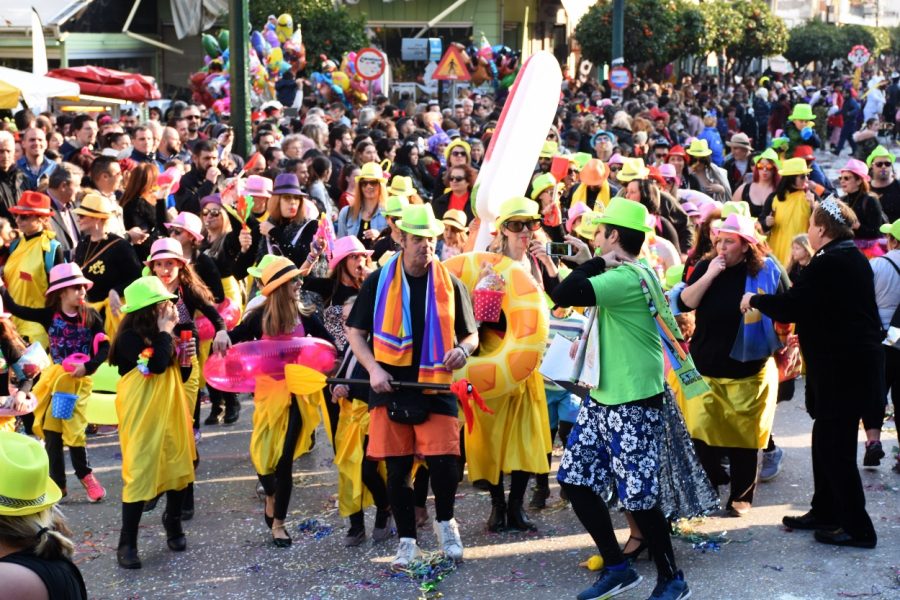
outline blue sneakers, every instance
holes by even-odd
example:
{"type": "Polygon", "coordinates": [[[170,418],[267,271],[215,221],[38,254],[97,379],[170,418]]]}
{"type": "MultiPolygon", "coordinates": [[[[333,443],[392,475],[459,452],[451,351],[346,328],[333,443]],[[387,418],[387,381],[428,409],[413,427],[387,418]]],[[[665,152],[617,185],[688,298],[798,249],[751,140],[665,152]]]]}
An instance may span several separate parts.
{"type": "Polygon", "coordinates": [[[594,584],[589,588],[583,591],[577,595],[577,600],[605,600],[613,597],[633,588],[641,583],[642,577],[630,566],[624,569],[618,570],[604,569],[594,584]]]}
{"type": "Polygon", "coordinates": [[[684,580],[683,572],[679,571],[676,575],[674,579],[657,583],[649,600],[685,600],[691,596],[691,592],[687,584],[684,580]]]}

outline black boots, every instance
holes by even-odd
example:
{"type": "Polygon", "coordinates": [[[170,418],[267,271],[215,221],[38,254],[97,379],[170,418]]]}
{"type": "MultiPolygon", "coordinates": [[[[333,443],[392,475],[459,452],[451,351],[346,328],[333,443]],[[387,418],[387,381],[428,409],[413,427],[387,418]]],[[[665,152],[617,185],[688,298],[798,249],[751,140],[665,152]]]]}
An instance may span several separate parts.
{"type": "Polygon", "coordinates": [[[492,509],[487,524],[487,529],[491,532],[498,533],[506,530],[507,510],[506,503],[502,500],[492,500],[492,509]]]}
{"type": "Polygon", "coordinates": [[[221,404],[212,403],[209,416],[204,420],[204,425],[210,426],[219,424],[222,414],[223,410],[221,404]]]}
{"type": "Polygon", "coordinates": [[[180,552],[186,550],[186,540],[182,526],[182,522],[180,518],[169,518],[168,512],[164,512],[162,518],[162,523],[166,532],[167,538],[167,544],[170,550],[180,552]]]}
{"type": "Polygon", "coordinates": [[[523,509],[523,500],[514,500],[510,499],[507,514],[507,527],[509,530],[528,531],[536,531],[537,527],[529,518],[523,509]]]}
{"type": "Polygon", "coordinates": [[[127,569],[140,569],[142,565],[137,550],[137,532],[129,532],[121,531],[117,551],[117,561],[120,567],[127,569]]]}
{"type": "Polygon", "coordinates": [[[225,425],[232,424],[238,421],[241,410],[241,405],[235,394],[231,393],[224,394],[225,402],[225,411],[223,421],[225,425]]]}
{"type": "Polygon", "coordinates": [[[188,521],[192,519],[194,515],[194,483],[188,484],[183,493],[184,494],[182,502],[181,513],[181,521],[188,521]]]}
{"type": "Polygon", "coordinates": [[[550,495],[549,484],[547,475],[537,475],[533,492],[529,506],[530,508],[539,510],[546,508],[546,502],[550,495]]]}

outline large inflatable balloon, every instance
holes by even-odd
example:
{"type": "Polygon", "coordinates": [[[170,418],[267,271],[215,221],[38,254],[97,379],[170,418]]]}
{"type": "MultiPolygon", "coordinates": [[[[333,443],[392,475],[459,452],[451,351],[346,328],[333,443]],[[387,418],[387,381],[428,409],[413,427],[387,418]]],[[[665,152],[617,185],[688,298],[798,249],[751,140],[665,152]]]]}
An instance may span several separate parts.
{"type": "Polygon", "coordinates": [[[500,204],[511,197],[524,195],[531,178],[539,154],[557,110],[562,76],[557,59],[548,51],[539,51],[530,57],[521,68],[512,87],[485,155],[472,195],[475,211],[481,222],[474,247],[480,251],[486,249],[491,239],[490,229],[498,214],[500,204]]]}
{"type": "Polygon", "coordinates": [[[300,364],[324,373],[330,372],[333,368],[336,356],[336,350],[333,345],[321,339],[310,337],[273,340],[260,340],[235,344],[223,355],[213,354],[207,360],[203,369],[205,380],[218,390],[237,393],[252,393],[255,388],[255,378],[264,375],[280,380],[284,378],[284,368],[286,364],[300,364]]]}
{"type": "Polygon", "coordinates": [[[284,13],[279,16],[276,23],[275,30],[278,40],[282,43],[291,38],[294,32],[293,25],[293,20],[291,14],[284,13]]]}

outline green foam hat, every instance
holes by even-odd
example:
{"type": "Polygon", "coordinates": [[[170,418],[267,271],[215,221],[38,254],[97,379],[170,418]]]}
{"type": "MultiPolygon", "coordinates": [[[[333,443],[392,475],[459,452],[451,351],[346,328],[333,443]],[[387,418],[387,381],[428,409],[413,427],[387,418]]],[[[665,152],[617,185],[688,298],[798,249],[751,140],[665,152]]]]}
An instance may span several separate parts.
{"type": "Polygon", "coordinates": [[[866,160],[866,163],[869,168],[871,168],[872,164],[876,158],[883,157],[890,159],[891,163],[895,162],[896,158],[889,150],[882,145],[878,145],[869,155],[866,160]]]}
{"type": "Polygon", "coordinates": [[[792,113],[787,119],[791,121],[814,121],[816,117],[813,113],[810,104],[804,103],[799,103],[794,105],[792,113]]]}
{"type": "Polygon", "coordinates": [[[247,269],[247,273],[254,278],[259,279],[262,277],[262,273],[266,266],[271,263],[274,259],[278,258],[278,255],[270,254],[265,254],[256,266],[250,267],[247,269]]]}
{"type": "Polygon", "coordinates": [[[606,208],[604,214],[598,221],[603,224],[614,225],[646,233],[652,230],[646,223],[648,212],[645,206],[639,203],[620,197],[614,197],[606,208]]]}
{"type": "Polygon", "coordinates": [[[125,313],[131,313],[146,307],[151,306],[164,301],[177,299],[177,295],[170,293],[158,277],[154,276],[145,276],[139,278],[126,287],[124,291],[125,297],[125,304],[121,307],[121,311],[125,313]]]}
{"type": "Polygon", "coordinates": [[[445,227],[443,223],[435,217],[431,203],[421,204],[409,205],[403,209],[401,217],[396,224],[399,229],[407,233],[422,237],[435,237],[442,234],[445,227]]]}

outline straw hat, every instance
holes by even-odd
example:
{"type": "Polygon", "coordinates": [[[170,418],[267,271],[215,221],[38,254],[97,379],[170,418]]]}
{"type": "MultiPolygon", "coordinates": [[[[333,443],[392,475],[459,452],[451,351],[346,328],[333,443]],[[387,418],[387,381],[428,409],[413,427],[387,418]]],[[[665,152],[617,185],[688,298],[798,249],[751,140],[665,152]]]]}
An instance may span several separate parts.
{"type": "Polygon", "coordinates": [[[283,284],[301,275],[300,269],[289,259],[282,256],[277,256],[262,270],[261,285],[262,283],[261,294],[268,297],[272,292],[283,284]]]}
{"type": "Polygon", "coordinates": [[[726,142],[726,145],[733,148],[744,148],[752,151],[753,147],[747,134],[741,132],[733,135],[730,141],[726,142]]]}
{"type": "Polygon", "coordinates": [[[84,277],[80,267],[74,263],[61,263],[52,268],[48,276],[48,288],[45,293],[45,296],[57,290],[78,285],[85,285],[87,289],[91,289],[94,285],[92,281],[84,277]]]}
{"type": "Polygon", "coordinates": [[[125,304],[121,307],[121,311],[125,313],[131,313],[146,307],[151,306],[164,301],[177,299],[177,295],[169,292],[159,278],[153,275],[140,277],[125,288],[124,292],[125,300],[125,304]]]}
{"type": "Polygon", "coordinates": [[[404,232],[423,237],[435,237],[441,235],[444,230],[444,224],[435,217],[431,203],[410,205],[404,208],[400,219],[396,223],[397,227],[404,232]]]}
{"type": "Polygon", "coordinates": [[[449,226],[464,232],[468,232],[467,221],[466,215],[463,211],[456,209],[448,209],[445,213],[442,219],[443,223],[447,226],[449,226]]]}
{"type": "Polygon", "coordinates": [[[26,516],[40,512],[52,506],[62,498],[62,492],[49,476],[49,460],[46,452],[40,443],[30,437],[13,432],[4,431],[0,433],[0,471],[4,474],[0,481],[0,516],[26,516]]]}
{"type": "Polygon", "coordinates": [[[112,210],[109,201],[101,195],[94,193],[88,193],[83,197],[79,206],[72,211],[80,216],[91,217],[106,220],[112,215],[112,210]]]}

